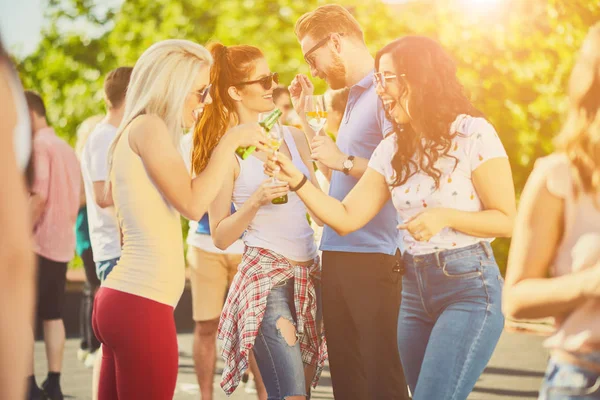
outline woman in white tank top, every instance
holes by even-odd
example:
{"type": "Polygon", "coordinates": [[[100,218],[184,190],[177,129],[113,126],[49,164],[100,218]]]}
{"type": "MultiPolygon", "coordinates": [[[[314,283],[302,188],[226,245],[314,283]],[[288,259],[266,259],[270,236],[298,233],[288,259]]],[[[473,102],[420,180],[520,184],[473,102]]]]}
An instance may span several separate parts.
{"type": "Polygon", "coordinates": [[[192,127],[206,104],[210,104],[209,87],[209,69],[213,59],[206,49],[195,43],[183,40],[166,40],[155,44],[145,51],[135,65],[127,91],[123,121],[109,152],[109,166],[110,186],[123,239],[121,258],[96,295],[93,320],[95,334],[103,345],[103,353],[98,400],[130,399],[161,400],[173,398],[178,368],[178,352],[173,310],[180,298],[185,282],[180,213],[190,219],[200,219],[217,193],[221,178],[230,168],[232,155],[238,146],[253,145],[263,148],[259,124],[249,124],[230,131],[216,148],[210,163],[203,173],[192,180],[178,151],[183,131],[192,127]]]}
{"type": "MultiPolygon", "coordinates": [[[[237,156],[232,157],[233,166],[222,178],[220,191],[209,209],[212,237],[216,246],[224,250],[242,235],[246,246],[242,261],[232,284],[220,320],[219,337],[224,341],[223,354],[225,366],[221,385],[228,395],[234,391],[248,365],[250,350],[255,355],[269,398],[304,399],[309,391],[311,382],[316,381],[317,370],[323,360],[320,320],[318,312],[320,269],[313,233],[306,216],[307,210],[299,198],[284,183],[274,187],[264,174],[263,165],[268,153],[256,152],[244,160],[237,156]],[[285,194],[289,195],[287,204],[271,204],[272,200],[285,194]],[[230,203],[235,203],[236,214],[230,215],[230,203]]],[[[242,45],[227,47],[216,43],[208,46],[215,61],[211,73],[213,103],[207,106],[202,119],[195,129],[193,163],[195,173],[202,172],[222,135],[229,126],[258,120],[259,113],[274,110],[272,94],[278,80],[277,74],[271,72],[262,52],[256,47],[242,45]]],[[[308,143],[303,132],[293,127],[284,127],[284,141],[279,151],[286,154],[311,182],[318,185],[312,164],[308,143]]]]}

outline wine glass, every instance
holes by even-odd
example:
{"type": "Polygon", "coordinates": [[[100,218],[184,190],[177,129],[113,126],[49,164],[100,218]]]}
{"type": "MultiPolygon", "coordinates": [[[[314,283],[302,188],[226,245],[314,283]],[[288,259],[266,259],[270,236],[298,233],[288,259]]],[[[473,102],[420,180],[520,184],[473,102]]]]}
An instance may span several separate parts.
{"type": "MultiPolygon", "coordinates": [[[[266,145],[273,151],[273,155],[277,158],[277,153],[280,147],[283,142],[283,129],[280,121],[278,120],[272,127],[269,131],[264,130],[267,137],[267,141],[266,145]]],[[[287,195],[282,196],[272,200],[272,204],[283,204],[287,203],[288,199],[287,195]]],[[[276,185],[281,183],[275,176],[271,176],[271,185],[276,185]]],[[[259,121],[263,120],[271,113],[259,113],[259,121]]]]}
{"type": "Polygon", "coordinates": [[[307,121],[312,130],[318,135],[325,125],[327,120],[327,110],[325,100],[323,95],[315,95],[311,96],[308,96],[305,103],[305,113],[307,121]]]}

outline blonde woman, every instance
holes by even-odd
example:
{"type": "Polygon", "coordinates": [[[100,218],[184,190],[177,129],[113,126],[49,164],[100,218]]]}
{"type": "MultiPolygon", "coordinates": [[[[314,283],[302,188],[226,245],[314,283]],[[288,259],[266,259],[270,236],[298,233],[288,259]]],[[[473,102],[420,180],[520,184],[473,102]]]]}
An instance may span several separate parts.
{"type": "Polygon", "coordinates": [[[99,391],[99,400],[128,399],[160,400],[173,398],[178,368],[178,353],[173,311],[182,293],[185,281],[184,274],[183,243],[181,234],[180,213],[188,219],[199,220],[218,193],[224,176],[232,166],[232,156],[237,147],[253,145],[265,150],[258,123],[242,125],[230,130],[216,148],[207,169],[192,180],[178,151],[183,131],[192,127],[206,104],[210,104],[209,87],[209,72],[213,57],[204,47],[186,40],[167,40],[156,43],[144,52],[134,67],[126,97],[123,121],[109,152],[109,169],[110,187],[123,237],[121,258],[96,295],[93,320],[95,333],[104,346],[99,391]]]}
{"type": "Polygon", "coordinates": [[[597,254],[598,244],[593,244],[593,238],[600,234],[600,23],[590,30],[571,76],[569,96],[570,109],[566,123],[556,142],[557,152],[538,160],[522,194],[516,227],[510,251],[503,303],[505,314],[514,318],[556,317],[558,332],[545,343],[552,354],[539,399],[582,400],[600,399],[600,324],[598,300],[600,300],[600,261],[597,254]]]}

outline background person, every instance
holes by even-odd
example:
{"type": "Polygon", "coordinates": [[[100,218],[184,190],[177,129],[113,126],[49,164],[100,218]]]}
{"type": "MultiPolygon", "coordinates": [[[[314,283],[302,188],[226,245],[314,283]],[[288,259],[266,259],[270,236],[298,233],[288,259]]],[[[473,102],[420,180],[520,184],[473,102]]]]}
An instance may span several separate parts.
{"type": "MultiPolygon", "coordinates": [[[[34,227],[34,249],[38,262],[37,317],[42,321],[48,366],[48,376],[42,384],[44,395],[52,400],[62,400],[63,396],[60,384],[60,378],[66,337],[62,314],[65,296],[67,264],[73,257],[75,249],[75,233],[74,229],[81,198],[81,176],[79,162],[73,149],[63,140],[59,138],[48,124],[46,117],[46,108],[40,95],[31,91],[25,92],[30,114],[31,122],[34,134],[33,149],[35,160],[35,175],[30,202],[34,227]]],[[[32,364],[30,379],[30,395],[34,398],[40,394],[35,380],[32,364]]]]}

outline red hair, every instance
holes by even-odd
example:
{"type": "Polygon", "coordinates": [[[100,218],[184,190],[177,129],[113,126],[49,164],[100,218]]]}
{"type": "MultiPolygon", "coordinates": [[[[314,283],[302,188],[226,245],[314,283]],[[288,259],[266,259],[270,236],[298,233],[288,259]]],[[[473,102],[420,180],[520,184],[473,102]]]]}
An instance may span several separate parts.
{"type": "Polygon", "coordinates": [[[193,133],[192,170],[197,174],[204,170],[214,149],[229,127],[238,123],[238,119],[235,110],[235,103],[228,93],[228,89],[237,83],[245,81],[254,72],[255,61],[264,57],[263,53],[256,47],[247,45],[225,46],[220,43],[210,43],[207,47],[214,59],[210,74],[212,103],[205,106],[203,114],[193,133]]]}

